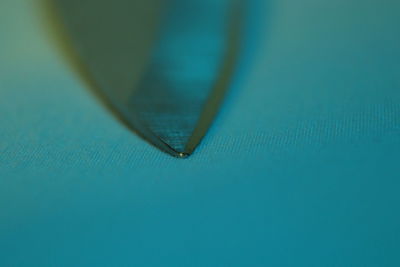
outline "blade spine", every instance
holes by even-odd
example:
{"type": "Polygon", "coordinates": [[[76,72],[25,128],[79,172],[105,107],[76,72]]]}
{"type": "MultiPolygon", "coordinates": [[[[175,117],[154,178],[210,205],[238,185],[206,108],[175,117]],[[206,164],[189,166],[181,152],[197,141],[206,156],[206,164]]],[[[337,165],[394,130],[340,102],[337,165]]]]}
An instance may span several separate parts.
{"type": "Polygon", "coordinates": [[[244,1],[237,0],[231,5],[234,5],[230,20],[229,33],[227,38],[228,40],[228,48],[225,57],[217,79],[214,86],[204,106],[203,111],[190,138],[185,147],[184,153],[191,155],[207,133],[215,118],[221,106],[225,96],[229,88],[229,84],[232,80],[232,75],[235,70],[235,63],[239,59],[240,45],[241,45],[240,38],[242,36],[244,23],[244,1]]]}

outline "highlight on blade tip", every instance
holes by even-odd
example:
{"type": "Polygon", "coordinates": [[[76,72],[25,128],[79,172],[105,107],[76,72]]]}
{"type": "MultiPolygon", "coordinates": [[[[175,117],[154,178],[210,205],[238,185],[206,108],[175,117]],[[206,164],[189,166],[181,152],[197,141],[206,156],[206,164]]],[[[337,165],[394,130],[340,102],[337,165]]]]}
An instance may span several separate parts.
{"type": "Polygon", "coordinates": [[[186,158],[190,156],[190,154],[182,152],[180,152],[176,155],[180,158],[186,158]]]}
{"type": "Polygon", "coordinates": [[[187,158],[191,155],[193,151],[189,150],[185,151],[179,150],[173,148],[167,144],[163,142],[162,144],[164,145],[160,146],[159,147],[159,143],[155,146],[157,147],[165,152],[166,152],[170,155],[176,158],[178,158],[182,159],[187,158]]]}

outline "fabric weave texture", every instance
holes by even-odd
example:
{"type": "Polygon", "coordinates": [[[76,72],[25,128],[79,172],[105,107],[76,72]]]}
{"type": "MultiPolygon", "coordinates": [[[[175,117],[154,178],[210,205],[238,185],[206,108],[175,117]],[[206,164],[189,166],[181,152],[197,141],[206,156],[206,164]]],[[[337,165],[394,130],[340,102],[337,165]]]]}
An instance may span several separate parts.
{"type": "Polygon", "coordinates": [[[253,1],[249,16],[243,54],[232,87],[212,128],[194,155],[187,159],[177,159],[157,150],[127,129],[108,111],[74,71],[60,51],[41,2],[32,0],[2,0],[0,14],[0,266],[331,266],[400,266],[400,193],[400,26],[400,2],[388,0],[305,0],[253,1]]]}

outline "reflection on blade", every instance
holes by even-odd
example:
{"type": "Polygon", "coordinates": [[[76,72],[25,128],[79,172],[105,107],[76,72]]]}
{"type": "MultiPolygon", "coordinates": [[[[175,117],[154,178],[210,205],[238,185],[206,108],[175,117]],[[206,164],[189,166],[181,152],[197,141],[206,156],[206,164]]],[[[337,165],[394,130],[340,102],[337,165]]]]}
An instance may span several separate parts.
{"type": "Polygon", "coordinates": [[[74,45],[85,67],[97,86],[115,109],[128,124],[154,145],[175,156],[183,157],[191,154],[207,130],[216,112],[228,84],[237,51],[241,8],[238,0],[141,0],[137,1],[127,0],[57,0],[59,9],[64,19],[74,45]]]}

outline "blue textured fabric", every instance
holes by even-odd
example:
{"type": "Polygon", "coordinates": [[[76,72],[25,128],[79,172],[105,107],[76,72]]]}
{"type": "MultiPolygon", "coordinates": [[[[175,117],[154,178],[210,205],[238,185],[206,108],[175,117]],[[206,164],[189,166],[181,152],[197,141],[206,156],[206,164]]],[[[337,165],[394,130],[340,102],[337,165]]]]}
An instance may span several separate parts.
{"type": "Polygon", "coordinates": [[[244,54],[231,91],[216,122],[195,154],[187,160],[175,159],[157,150],[123,127],[88,89],[67,63],[53,38],[40,1],[28,0],[2,0],[0,8],[0,266],[394,266],[400,266],[400,126],[400,2],[393,0],[303,0],[255,1],[251,11],[244,54]]]}

